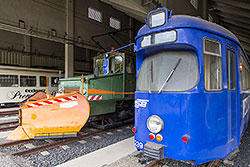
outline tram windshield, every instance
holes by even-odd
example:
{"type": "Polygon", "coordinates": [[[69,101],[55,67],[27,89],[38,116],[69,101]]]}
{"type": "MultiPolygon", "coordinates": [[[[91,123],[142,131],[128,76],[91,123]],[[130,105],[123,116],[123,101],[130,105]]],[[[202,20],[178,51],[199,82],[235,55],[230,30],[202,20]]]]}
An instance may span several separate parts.
{"type": "Polygon", "coordinates": [[[162,52],[148,57],[144,60],[139,73],[137,81],[137,89],[141,91],[155,92],[174,91],[186,91],[191,89],[196,86],[199,78],[198,66],[197,59],[195,53],[191,52],[177,51],[179,52],[162,52]]]}

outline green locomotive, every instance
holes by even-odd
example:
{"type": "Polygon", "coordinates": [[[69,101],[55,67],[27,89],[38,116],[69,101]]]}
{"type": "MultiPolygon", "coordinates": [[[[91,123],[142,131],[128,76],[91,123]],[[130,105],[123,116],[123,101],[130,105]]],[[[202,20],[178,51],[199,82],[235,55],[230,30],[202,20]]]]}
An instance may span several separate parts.
{"type": "Polygon", "coordinates": [[[68,93],[76,91],[84,95],[88,99],[90,106],[90,115],[89,122],[95,123],[95,126],[104,127],[119,123],[126,121],[130,121],[133,119],[134,109],[134,97],[136,76],[135,75],[135,56],[129,55],[124,53],[114,52],[112,53],[98,56],[93,58],[94,71],[93,75],[82,76],[70,78],[64,78],[59,80],[59,93],[68,93]]]}

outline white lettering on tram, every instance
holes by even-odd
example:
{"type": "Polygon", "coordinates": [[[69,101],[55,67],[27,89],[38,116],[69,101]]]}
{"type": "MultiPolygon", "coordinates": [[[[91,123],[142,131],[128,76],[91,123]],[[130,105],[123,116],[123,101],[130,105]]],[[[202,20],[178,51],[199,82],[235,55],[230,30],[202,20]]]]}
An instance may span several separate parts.
{"type": "Polygon", "coordinates": [[[137,108],[141,107],[146,108],[147,104],[149,101],[150,100],[140,99],[136,99],[135,102],[135,108],[137,108]]]}

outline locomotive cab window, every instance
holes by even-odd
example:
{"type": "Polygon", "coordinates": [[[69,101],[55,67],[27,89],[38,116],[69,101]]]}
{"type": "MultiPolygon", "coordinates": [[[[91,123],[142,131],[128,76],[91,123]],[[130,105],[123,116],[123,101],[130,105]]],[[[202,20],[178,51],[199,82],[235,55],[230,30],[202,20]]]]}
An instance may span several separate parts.
{"type": "Polygon", "coordinates": [[[58,86],[59,78],[60,77],[51,77],[51,87],[57,87],[58,86]]]}
{"type": "Polygon", "coordinates": [[[127,57],[126,60],[126,72],[129,74],[134,74],[135,72],[136,67],[134,66],[136,66],[135,63],[135,58],[129,57],[127,57]]]}
{"type": "Polygon", "coordinates": [[[221,52],[221,46],[219,42],[215,40],[208,38],[204,38],[203,41],[203,45],[204,65],[204,73],[205,89],[208,91],[217,91],[222,90],[222,71],[221,52]]]}
{"type": "Polygon", "coordinates": [[[99,72],[99,74],[103,74],[103,68],[104,58],[102,57],[98,58],[95,60],[95,67],[97,67],[99,72]]]}
{"type": "Polygon", "coordinates": [[[137,89],[141,91],[154,92],[158,92],[158,93],[162,92],[173,91],[186,91],[191,89],[195,87],[198,82],[199,76],[197,58],[194,52],[186,51],[176,51],[174,52],[163,52],[147,57],[143,62],[138,76],[137,83],[137,89]]]}
{"type": "Polygon", "coordinates": [[[109,68],[110,73],[119,73],[123,72],[123,60],[122,56],[114,56],[116,57],[111,57],[110,60],[109,64],[110,64],[109,68]]]}
{"type": "Polygon", "coordinates": [[[36,76],[20,76],[20,86],[23,87],[36,87],[36,76]]]}

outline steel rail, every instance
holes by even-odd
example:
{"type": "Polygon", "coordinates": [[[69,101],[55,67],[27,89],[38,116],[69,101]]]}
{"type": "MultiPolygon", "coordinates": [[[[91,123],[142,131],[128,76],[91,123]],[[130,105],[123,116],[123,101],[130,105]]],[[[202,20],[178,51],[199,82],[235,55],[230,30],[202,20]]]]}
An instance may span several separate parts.
{"type": "Polygon", "coordinates": [[[160,160],[154,160],[152,161],[148,164],[144,167],[158,167],[162,166],[162,161],[160,160]]]}
{"type": "Polygon", "coordinates": [[[59,141],[54,141],[56,142],[46,144],[32,148],[24,150],[19,151],[12,153],[4,155],[5,156],[10,156],[8,155],[17,156],[26,156],[39,152],[47,150],[54,148],[71,143],[75,142],[80,140],[89,138],[93,136],[103,134],[112,130],[118,129],[129,125],[121,125],[123,126],[114,127],[103,130],[100,130],[90,133],[77,136],[78,137],[64,139],[59,141]]]}
{"type": "Polygon", "coordinates": [[[216,160],[209,162],[209,163],[207,167],[214,167],[218,165],[216,164],[218,164],[220,160],[216,160]]]}
{"type": "Polygon", "coordinates": [[[5,116],[14,115],[18,115],[19,114],[19,110],[12,110],[8,111],[0,111],[0,116],[5,116]]]}
{"type": "Polygon", "coordinates": [[[22,144],[33,141],[31,140],[19,140],[17,141],[13,141],[2,143],[1,142],[0,147],[8,147],[17,145],[22,144]]]}
{"type": "Polygon", "coordinates": [[[0,126],[4,126],[9,125],[18,124],[20,122],[17,120],[13,121],[5,122],[0,123],[0,126]]]}
{"type": "Polygon", "coordinates": [[[17,128],[19,126],[17,125],[13,125],[15,126],[2,127],[0,127],[0,131],[13,130],[17,128]]]}

